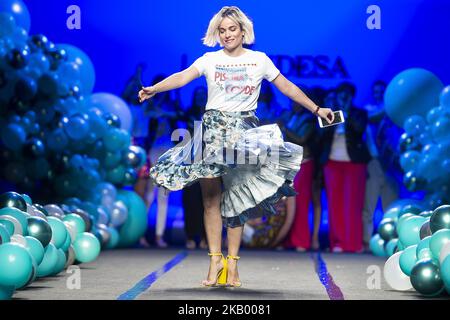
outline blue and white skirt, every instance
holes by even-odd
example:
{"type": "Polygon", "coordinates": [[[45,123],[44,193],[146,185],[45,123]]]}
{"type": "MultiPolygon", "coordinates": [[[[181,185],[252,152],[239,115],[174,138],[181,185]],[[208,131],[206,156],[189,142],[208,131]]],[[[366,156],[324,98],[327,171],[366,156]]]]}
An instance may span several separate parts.
{"type": "Polygon", "coordinates": [[[243,225],[247,220],[267,215],[277,214],[274,206],[282,197],[297,195],[292,185],[295,176],[300,169],[303,153],[302,147],[295,144],[283,141],[283,136],[277,124],[260,126],[254,111],[236,112],[227,112],[211,109],[205,112],[201,120],[194,131],[193,137],[184,137],[183,141],[160,156],[157,162],[150,170],[150,176],[155,184],[174,191],[182,189],[202,178],[222,177],[221,212],[224,224],[228,227],[235,227],[243,225]]]}

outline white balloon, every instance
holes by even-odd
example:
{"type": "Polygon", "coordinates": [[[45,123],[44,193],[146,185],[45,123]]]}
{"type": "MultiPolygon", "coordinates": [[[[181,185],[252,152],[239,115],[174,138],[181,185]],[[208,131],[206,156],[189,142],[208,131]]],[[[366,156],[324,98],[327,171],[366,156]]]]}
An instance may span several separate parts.
{"type": "Polygon", "coordinates": [[[58,206],[54,204],[48,204],[43,207],[46,209],[50,216],[54,216],[60,219],[64,218],[65,215],[63,210],[58,206]]]}
{"type": "Polygon", "coordinates": [[[441,249],[439,259],[440,264],[442,264],[445,258],[450,255],[450,242],[448,242],[444,244],[441,249]]]}
{"type": "Polygon", "coordinates": [[[75,240],[77,235],[77,231],[76,227],[72,224],[71,224],[66,221],[62,222],[64,223],[70,235],[71,239],[71,242],[72,244],[75,240]]]}
{"type": "Polygon", "coordinates": [[[67,254],[67,258],[65,266],[65,268],[67,268],[72,265],[75,261],[75,253],[73,248],[72,245],[70,245],[67,254]]]}
{"type": "Polygon", "coordinates": [[[27,243],[25,237],[19,234],[15,234],[9,238],[11,243],[16,243],[26,248],[27,243]]]}
{"type": "Polygon", "coordinates": [[[398,252],[394,254],[386,261],[383,272],[385,280],[392,289],[400,291],[404,291],[412,289],[413,287],[410,280],[410,277],[403,273],[400,267],[399,259],[402,252],[398,252]]]}
{"type": "Polygon", "coordinates": [[[45,219],[45,221],[48,221],[47,217],[40,211],[33,206],[28,204],[27,205],[27,212],[30,216],[34,216],[39,217],[45,219]]]}
{"type": "Polygon", "coordinates": [[[15,217],[7,215],[2,215],[4,216],[1,216],[2,219],[7,220],[13,223],[14,226],[14,230],[13,235],[17,234],[22,235],[23,235],[23,229],[21,223],[15,217]]]}

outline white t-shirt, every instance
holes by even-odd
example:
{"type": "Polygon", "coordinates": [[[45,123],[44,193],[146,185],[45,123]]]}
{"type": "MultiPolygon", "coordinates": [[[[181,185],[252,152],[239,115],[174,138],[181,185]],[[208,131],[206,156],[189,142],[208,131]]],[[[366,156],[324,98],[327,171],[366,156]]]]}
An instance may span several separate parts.
{"type": "Polygon", "coordinates": [[[193,66],[199,71],[200,75],[205,75],[207,81],[208,91],[208,101],[205,110],[211,109],[215,109],[232,112],[253,110],[257,108],[257,102],[261,86],[261,81],[264,79],[272,81],[278,76],[280,72],[275,66],[265,53],[246,49],[246,52],[240,56],[234,57],[229,56],[222,50],[206,53],[194,62],[193,66]]]}

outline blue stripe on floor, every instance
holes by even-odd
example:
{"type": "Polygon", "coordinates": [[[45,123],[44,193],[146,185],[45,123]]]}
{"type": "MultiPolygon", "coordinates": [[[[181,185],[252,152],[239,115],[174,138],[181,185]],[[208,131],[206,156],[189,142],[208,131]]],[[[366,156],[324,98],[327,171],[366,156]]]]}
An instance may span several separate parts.
{"type": "Polygon", "coordinates": [[[116,300],[133,300],[139,295],[147,290],[154,283],[162,276],[169,271],[183,260],[185,259],[188,253],[185,251],[177,255],[171,260],[168,262],[161,268],[151,273],[137,283],[134,287],[120,295],[116,300]]]}
{"type": "Polygon", "coordinates": [[[344,300],[344,296],[342,292],[339,287],[335,284],[333,279],[331,275],[327,270],[327,266],[320,253],[321,252],[311,254],[311,258],[312,258],[315,264],[315,269],[320,281],[325,288],[330,299],[331,300],[344,300]]]}

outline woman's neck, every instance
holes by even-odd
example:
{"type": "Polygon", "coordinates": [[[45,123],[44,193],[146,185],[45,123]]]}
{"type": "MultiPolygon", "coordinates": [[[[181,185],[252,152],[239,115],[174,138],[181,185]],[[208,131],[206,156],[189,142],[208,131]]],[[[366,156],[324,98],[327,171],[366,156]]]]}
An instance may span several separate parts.
{"type": "Polygon", "coordinates": [[[225,48],[223,49],[225,54],[232,57],[238,57],[244,54],[246,51],[247,50],[242,47],[243,46],[239,46],[232,50],[231,51],[225,48]]]}

